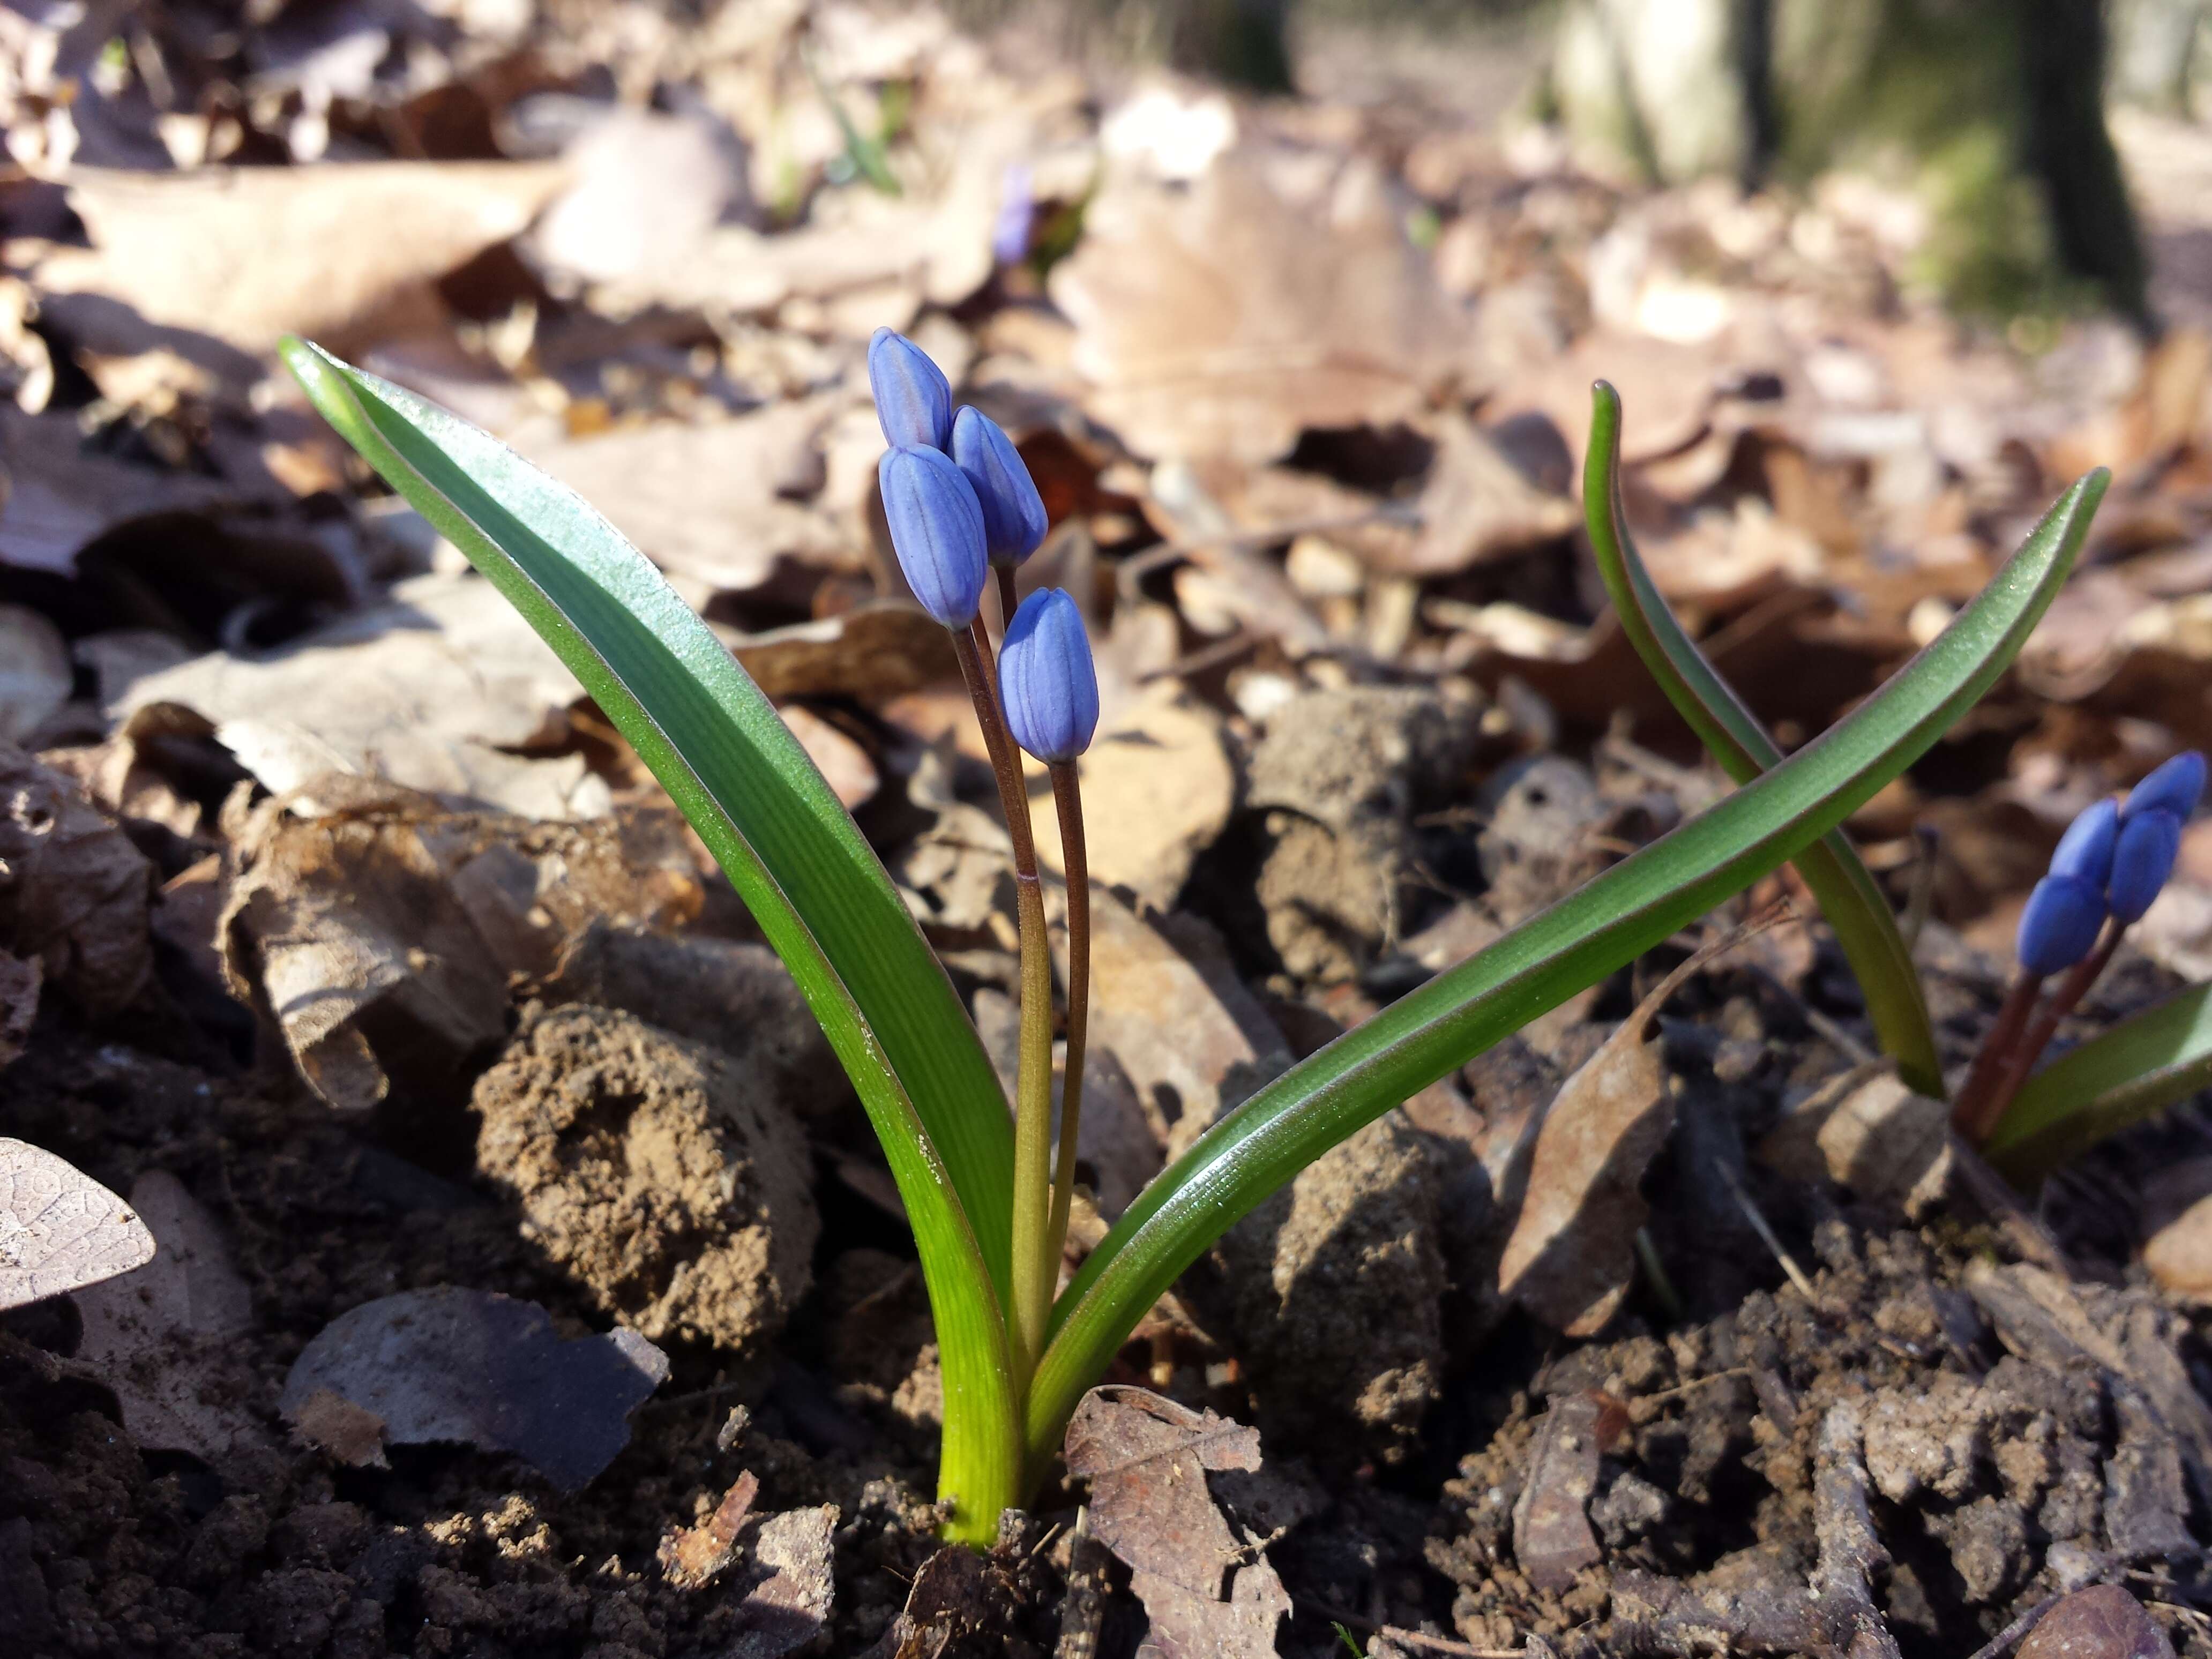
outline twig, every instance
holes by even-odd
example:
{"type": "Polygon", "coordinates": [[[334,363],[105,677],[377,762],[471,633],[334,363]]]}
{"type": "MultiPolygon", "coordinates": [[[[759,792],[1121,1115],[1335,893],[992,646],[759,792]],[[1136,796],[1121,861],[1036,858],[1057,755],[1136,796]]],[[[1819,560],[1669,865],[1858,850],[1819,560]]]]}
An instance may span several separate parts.
{"type": "Polygon", "coordinates": [[[1105,1614],[1109,1552],[1090,1532],[1087,1507],[1079,1509],[1070,1546],[1070,1559],[1061,1614],[1060,1632],[1054,1650],[1055,1659],[1094,1659],[1105,1614]]]}
{"type": "Polygon", "coordinates": [[[2056,1594],[2040,1601],[2008,1625],[1971,1656],[1971,1659],[2001,1659],[2063,1597],[2056,1594]]]}
{"type": "Polygon", "coordinates": [[[1902,1659],[1898,1646],[1871,1597],[1869,1575],[1891,1561],[1874,1530],[1867,1495],[1868,1478],[1861,1455],[1863,1429],[1856,1406],[1841,1401],[1831,1407],[1819,1430],[1814,1498],[1814,1523],[1818,1555],[1812,1588],[1820,1607],[1819,1617],[1832,1650],[1864,1659],[1902,1659]]]}
{"type": "Polygon", "coordinates": [[[1811,1281],[1783,1244],[1726,1161],[1716,1158],[1713,1165],[1752,1227],[1772,1253],[1793,1285],[1816,1308],[1821,1304],[1811,1281]]]}

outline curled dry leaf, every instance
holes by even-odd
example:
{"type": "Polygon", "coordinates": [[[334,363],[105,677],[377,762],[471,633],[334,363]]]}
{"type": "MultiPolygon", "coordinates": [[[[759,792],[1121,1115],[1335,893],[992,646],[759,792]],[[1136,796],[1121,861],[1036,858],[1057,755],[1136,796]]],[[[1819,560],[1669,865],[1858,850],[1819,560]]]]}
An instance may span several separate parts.
{"type": "Polygon", "coordinates": [[[1052,272],[1052,296],[1079,325],[1073,364],[1093,385],[1090,410],[1140,453],[1157,457],[1225,456],[1261,462],[1288,453],[1304,428],[1390,424],[1416,411],[1437,382],[1455,373],[1469,330],[1465,317],[1437,287],[1425,259],[1407,242],[1385,183],[1367,162],[1352,162],[1317,202],[1291,200],[1255,154],[1231,152],[1183,192],[1123,176],[1110,182],[1089,208],[1082,245],[1052,272]]]}
{"type": "Polygon", "coordinates": [[[384,777],[409,787],[547,819],[593,817],[609,810],[611,794],[579,754],[536,758],[523,751],[556,744],[568,734],[567,709],[583,695],[574,678],[488,581],[470,574],[428,576],[398,585],[390,603],[358,611],[277,651],[252,660],[216,653],[133,682],[123,707],[126,714],[155,703],[179,704],[213,722],[218,738],[270,790],[282,793],[331,771],[384,777]]]}
{"type": "MultiPolygon", "coordinates": [[[[565,1491],[580,1488],[601,1472],[629,1441],[628,1414],[668,1378],[668,1358],[658,1347],[630,1330],[563,1340],[544,1308],[491,1292],[445,1286],[380,1297],[340,1316],[307,1345],[289,1375],[278,1408],[301,1431],[344,1418],[319,1396],[329,1394],[380,1419],[385,1444],[459,1442],[522,1456],[565,1491]]],[[[343,1449],[358,1452],[359,1442],[349,1436],[343,1449]]]]}
{"type": "Polygon", "coordinates": [[[127,1203],[58,1157],[21,1140],[0,1138],[0,1310],[85,1287],[141,1267],[155,1254],[155,1237],[127,1203]]]}
{"type": "Polygon", "coordinates": [[[1590,1059],[1568,1078],[1537,1126],[1522,1204],[1498,1265],[1498,1288],[1544,1322],[1572,1336],[1592,1335],[1610,1321],[1625,1297],[1634,1272],[1633,1240],[1650,1212],[1638,1189],[1644,1171],[1672,1132],[1674,1113],[1660,1041],[1650,1030],[1663,1004],[1713,957],[1737,943],[1733,934],[1701,950],[1664,978],[1590,1059]]]}
{"type": "Polygon", "coordinates": [[[266,1437],[244,1406],[257,1383],[234,1338],[252,1325],[252,1293],[234,1267],[221,1226],[173,1175],[157,1169],[141,1176],[131,1189],[131,1203],[160,1247],[151,1261],[135,1271],[76,1292],[84,1332],[75,1359],[116,1394],[125,1426],[140,1447],[188,1451],[212,1462],[234,1449],[260,1446],[266,1437]]]}
{"type": "Polygon", "coordinates": [[[1263,1552],[1273,1533],[1304,1516],[1296,1503],[1271,1511],[1258,1531],[1228,1515],[1206,1477],[1210,1471],[1257,1475],[1263,1468],[1258,1432],[1209,1413],[1195,1412],[1140,1389],[1111,1386],[1094,1389],[1078,1404],[1064,1447],[1070,1472],[1091,1482],[1090,1525],[1092,1534],[1132,1570],[1132,1585],[1151,1620],[1150,1643],[1167,1659],[1273,1659],[1277,1623],[1290,1609],[1290,1598],[1263,1552]]]}
{"type": "Polygon", "coordinates": [[[2212,1159],[2197,1158],[2160,1171],[2145,1184],[2143,1265],[2162,1290],[2200,1306],[2212,1302],[2212,1159]]]}
{"type": "Polygon", "coordinates": [[[413,792],[340,776],[316,781],[313,789],[333,811],[301,821],[273,801],[258,810],[236,845],[240,866],[218,924],[225,975],[234,992],[273,1024],[310,1088],[339,1111],[365,1112],[386,1097],[398,1077],[415,1090],[464,1097],[469,1058],[506,1036],[509,975],[549,976],[594,921],[665,927],[696,915],[705,895],[672,811],[628,813],[585,824],[535,824],[502,813],[456,814],[413,792]]]}
{"type": "Polygon", "coordinates": [[[25,960],[39,959],[46,979],[93,1017],[115,1013],[135,1000],[152,980],[149,915],[153,868],[116,823],[84,800],[67,776],[8,744],[0,743],[0,947],[25,960]]]}

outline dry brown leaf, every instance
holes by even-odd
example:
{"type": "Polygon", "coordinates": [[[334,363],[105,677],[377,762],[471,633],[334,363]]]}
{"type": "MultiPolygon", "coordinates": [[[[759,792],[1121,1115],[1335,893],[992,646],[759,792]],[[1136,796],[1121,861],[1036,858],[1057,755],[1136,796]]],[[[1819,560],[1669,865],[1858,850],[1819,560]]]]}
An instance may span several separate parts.
{"type": "Polygon", "coordinates": [[[758,1492],[758,1478],[750,1470],[741,1472],[711,1515],[697,1525],[664,1535],[656,1554],[670,1583],[683,1589],[696,1589],[710,1583],[735,1561],[738,1555],[738,1539],[758,1492]]]}
{"type": "Polygon", "coordinates": [[[242,1405],[253,1386],[234,1337],[252,1323],[252,1294],[231,1262],[221,1228],[173,1176],[157,1169],[134,1182],[131,1201],[160,1246],[152,1261],[135,1271],[76,1293],[84,1329],[76,1360],[114,1391],[125,1427],[141,1447],[186,1450],[212,1462],[235,1448],[261,1445],[265,1437],[242,1405]]]}
{"type": "Polygon", "coordinates": [[[1111,180],[1089,207],[1083,243],[1052,272],[1051,295],[1079,326],[1073,362],[1093,386],[1089,408],[1137,452],[1154,457],[1228,457],[1261,462],[1288,453],[1304,428],[1388,424],[1413,414],[1437,385],[1457,374],[1469,329],[1465,317],[1437,287],[1425,259],[1408,244],[1382,178],[1365,161],[1350,162],[1321,201],[1293,201],[1279,188],[1257,155],[1237,151],[1224,157],[1186,191],[1122,177],[1111,180]]]}
{"type": "Polygon", "coordinates": [[[1589,1336],[1606,1326],[1619,1308],[1634,1274],[1633,1237],[1650,1213],[1638,1189],[1644,1170],[1671,1133],[1674,1116],[1661,1041],[1649,1030],[1664,1003],[1714,956],[1736,943],[1733,935],[1705,947],[1664,978],[1590,1059],[1568,1078],[1536,1127],[1522,1206],[1499,1262],[1498,1289],[1545,1323],[1571,1336],[1589,1336]]]}
{"type": "Polygon", "coordinates": [[[45,978],[94,1017],[118,1012],[135,1000],[152,980],[149,915],[153,868],[118,827],[82,799],[64,775],[0,742],[0,949],[40,961],[45,978]]]}
{"type": "Polygon", "coordinates": [[[568,171],[557,164],[493,162],[350,162],[286,167],[243,167],[160,174],[81,168],[67,177],[70,204],[87,227],[92,247],[50,246],[32,271],[46,313],[93,350],[119,356],[164,343],[233,379],[258,378],[237,354],[264,355],[288,332],[341,342],[348,328],[409,302],[436,307],[428,284],[487,249],[519,234],[565,183],[568,171]]]}
{"type": "Polygon", "coordinates": [[[957,677],[959,671],[947,631],[908,600],[886,600],[866,604],[836,617],[750,635],[722,631],[723,641],[765,694],[771,697],[842,696],[872,704],[957,677]]]}
{"type": "Polygon", "coordinates": [[[750,591],[769,580],[779,560],[853,570],[866,568],[866,552],[823,507],[787,498],[781,487],[847,399],[842,393],[780,402],[743,415],[697,422],[654,421],[586,437],[571,437],[558,424],[536,423],[507,436],[517,451],[580,495],[696,600],[714,592],[750,591]]]}
{"type": "Polygon", "coordinates": [[[276,652],[250,659],[216,653],[133,682],[123,704],[126,715],[160,702],[179,705],[213,723],[217,738],[271,792],[294,791],[317,775],[335,772],[386,778],[408,787],[546,819],[593,817],[609,810],[610,792],[578,753],[538,759],[517,751],[558,742],[568,732],[567,712],[582,689],[520,615],[482,577],[431,575],[398,585],[390,603],[360,610],[276,652]]]}
{"type": "Polygon", "coordinates": [[[1513,1510],[1513,1545],[1516,1561],[1536,1589],[1555,1595],[1568,1589],[1580,1572],[1603,1559],[1603,1552],[1587,1517],[1587,1506],[1596,1488],[1603,1444],[1600,1425],[1609,1404],[1617,1414],[1620,1407],[1597,1393],[1585,1391],[1553,1400],[1537,1430],[1530,1451],[1527,1480],[1513,1510]]]}
{"type": "MultiPolygon", "coordinates": [[[[485,1291],[444,1286],[381,1297],[342,1314],[307,1344],[288,1376],[278,1408],[298,1429],[333,1420],[325,1395],[333,1395],[382,1420],[384,1440],[393,1444],[459,1442],[517,1454],[565,1491],[577,1490],[595,1477],[629,1441],[628,1415],[670,1375],[665,1354],[630,1330],[563,1340],[545,1310],[532,1303],[485,1291]]],[[[346,1449],[357,1454],[359,1419],[351,1419],[346,1449]]]]}
{"type": "MultiPolygon", "coordinates": [[[[1225,830],[1235,799],[1236,775],[1224,747],[1220,718],[1200,702],[1187,696],[1180,683],[1164,680],[1144,690],[1135,703],[1103,728],[1079,762],[1090,878],[1102,887],[1125,887],[1146,904],[1167,909],[1181,892],[1195,859],[1225,830]]],[[[1047,775],[1031,769],[1031,817],[1040,860],[1054,871],[1063,868],[1059,823],[1047,775]]]]}
{"type": "Polygon", "coordinates": [[[1401,562],[1364,549],[1366,562],[1374,568],[1407,575],[1449,574],[1570,533],[1581,523],[1581,512],[1567,497],[1538,487],[1472,421],[1454,410],[1437,417],[1434,433],[1437,452],[1418,505],[1422,530],[1401,562]]]}
{"type": "Polygon", "coordinates": [[[155,1237],[126,1202],[59,1158],[21,1140],[0,1137],[0,1310],[83,1288],[141,1267],[155,1255],[155,1237]]]}
{"type": "Polygon", "coordinates": [[[1131,1570],[1133,1588],[1152,1621],[1149,1642],[1166,1659],[1274,1659],[1276,1626],[1290,1608],[1290,1597],[1262,1552],[1269,1538],[1231,1524],[1205,1479],[1208,1471],[1258,1473],[1262,1466],[1258,1431],[1134,1388],[1109,1386],[1092,1389],[1079,1404],[1067,1431],[1065,1451],[1069,1471],[1091,1483],[1090,1528],[1131,1570]]]}
{"type": "MultiPolygon", "coordinates": [[[[1219,939],[1205,924],[1186,916],[1140,916],[1102,887],[1092,893],[1092,1003],[1089,1040],[1117,1059],[1155,1122],[1166,1127],[1172,1152],[1179,1152],[1219,1115],[1287,1067],[1291,1059],[1279,1032],[1235,973],[1219,939]]],[[[1065,933],[1055,924],[1054,945],[1065,967],[1065,933]]]]}
{"type": "Polygon", "coordinates": [[[696,915],[704,894],[672,812],[629,814],[583,825],[536,825],[502,814],[453,815],[428,798],[383,785],[328,777],[313,786],[331,811],[301,821],[272,803],[261,808],[238,842],[239,870],[218,925],[226,977],[234,993],[271,1020],[310,1087],[337,1110],[366,1112],[388,1095],[396,1074],[417,1091],[465,1092],[468,1057],[506,1035],[509,975],[547,976],[594,921],[665,927],[696,915]]]}

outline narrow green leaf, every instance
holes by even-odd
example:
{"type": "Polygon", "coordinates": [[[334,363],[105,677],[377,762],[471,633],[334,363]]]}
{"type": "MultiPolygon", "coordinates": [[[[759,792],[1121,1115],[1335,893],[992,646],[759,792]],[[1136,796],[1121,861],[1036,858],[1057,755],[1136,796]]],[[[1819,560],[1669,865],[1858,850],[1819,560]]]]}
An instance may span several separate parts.
{"type": "Polygon", "coordinates": [[[1983,1151],[2006,1177],[2023,1186],[2039,1180],[2097,1141],[2199,1091],[2212,1088],[2212,984],[2193,986],[2084,1042],[2034,1073],[2016,1095],[1983,1151]]]}
{"type": "Polygon", "coordinates": [[[1826,833],[1934,744],[1998,678],[2055,596],[2073,562],[2109,478],[2100,469],[2071,488],[1988,586],[1929,647],[1845,720],[1766,774],[1303,1061],[1216,1124],[1139,1197],[1078,1273],[1057,1310],[1055,1332],[1031,1387],[1027,1420],[1028,1477],[1033,1482],[1048,1468],[1073,1407],[1147,1308],[1215,1238],[1330,1146],[1563,1000],[1625,964],[1826,833]]]}
{"type": "Polygon", "coordinates": [[[1000,1509],[1015,1496],[1017,1420],[1002,1309],[1011,1241],[1012,1135],[1003,1093],[947,978],[860,831],[764,696],[653,568],[589,506],[488,435],[422,399],[295,340],[283,355],[320,413],[500,590],[556,651],[649,766],[722,865],[797,981],[853,1079],[888,1156],[921,1254],[946,1373],[947,1411],[942,1480],[958,1506],[953,1530],[988,1543],[1000,1509]]]}
{"type": "MultiPolygon", "coordinates": [[[[1594,410],[1583,480],[1586,521],[1597,565],[1625,633],[1670,702],[1735,782],[1745,784],[1779,763],[1783,753],[1759,721],[1690,639],[1653,582],[1626,526],[1620,485],[1620,399],[1608,382],[1593,386],[1594,410]]],[[[1793,861],[1816,898],[1857,979],[1881,1048],[1896,1060],[1900,1076],[1918,1092],[1940,1100],[1945,1094],[1940,1060],[1919,975],[1885,895],[1840,829],[1806,848],[1793,861]]]]}

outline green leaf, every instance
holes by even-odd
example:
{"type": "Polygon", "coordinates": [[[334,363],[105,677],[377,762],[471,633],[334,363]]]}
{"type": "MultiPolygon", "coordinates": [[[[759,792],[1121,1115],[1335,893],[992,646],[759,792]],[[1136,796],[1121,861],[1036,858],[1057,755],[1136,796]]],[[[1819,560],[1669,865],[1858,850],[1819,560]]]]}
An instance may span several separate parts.
{"type": "Polygon", "coordinates": [[[1983,1150],[1990,1163],[2015,1183],[2026,1185],[2042,1178],[2097,1141],[2212,1085],[2212,985],[2193,986],[2084,1042],[2039,1070],[2021,1088],[1983,1150]]]}
{"type": "MultiPolygon", "coordinates": [[[[1583,480],[1586,520],[1596,563],[1625,633],[1672,704],[1735,783],[1745,784],[1780,763],[1783,753],[1759,721],[1690,639],[1653,582],[1626,527],[1620,486],[1620,399],[1608,382],[1593,386],[1594,410],[1583,480]]],[[[1884,893],[1839,829],[1805,848],[1793,861],[1821,907],[1857,980],[1881,1048],[1895,1060],[1901,1078],[1917,1091],[1937,1100],[1946,1096],[1941,1063],[1917,970],[1884,893]]]]}
{"type": "Polygon", "coordinates": [[[1826,834],[1934,744],[2000,677],[2062,586],[2109,479],[2100,469],[2071,488],[1988,586],[1929,647],[1844,720],[1755,781],[1293,1067],[1212,1127],[1140,1195],[1081,1268],[1056,1310],[1054,1333],[1032,1384],[1027,1416],[1028,1478],[1036,1481],[1049,1466],[1074,1405],[1153,1301],[1226,1229],[1332,1146],[1578,990],[1622,966],[1826,834]]]}
{"type": "Polygon", "coordinates": [[[859,830],[758,688],[641,554],[572,492],[468,423],[309,344],[287,340],[283,354],[316,407],[398,492],[459,548],[544,638],[645,761],[720,862],[793,975],[853,1080],[890,1162],[922,1258],[945,1370],[947,1410],[942,1482],[957,1505],[954,1532],[989,1542],[1000,1509],[1015,1496],[1017,1422],[1002,1309],[1011,1248],[1012,1133],[1004,1095],[951,985],[859,830]]]}

